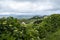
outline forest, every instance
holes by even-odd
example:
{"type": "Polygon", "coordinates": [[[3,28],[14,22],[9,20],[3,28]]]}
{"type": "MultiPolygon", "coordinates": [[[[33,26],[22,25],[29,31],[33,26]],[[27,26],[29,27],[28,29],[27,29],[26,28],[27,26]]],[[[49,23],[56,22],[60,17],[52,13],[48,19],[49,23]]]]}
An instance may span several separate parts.
{"type": "Polygon", "coordinates": [[[0,18],[0,40],[60,40],[60,14],[51,14],[53,15],[43,16],[44,17],[35,16],[29,19],[20,19],[12,17],[6,17],[8,18],[4,17],[0,18]]]}

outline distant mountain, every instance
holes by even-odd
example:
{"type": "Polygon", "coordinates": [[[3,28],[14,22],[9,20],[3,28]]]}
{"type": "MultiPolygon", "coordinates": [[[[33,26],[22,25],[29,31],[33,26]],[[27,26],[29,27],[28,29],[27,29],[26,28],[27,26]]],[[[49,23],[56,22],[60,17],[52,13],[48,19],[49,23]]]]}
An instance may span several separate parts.
{"type": "Polygon", "coordinates": [[[9,17],[9,16],[20,19],[25,18],[23,19],[28,19],[33,17],[36,16],[42,17],[42,15],[15,15],[11,14],[13,15],[0,15],[0,18],[5,17],[9,17]]]}
{"type": "Polygon", "coordinates": [[[4,17],[8,17],[11,16],[15,18],[21,18],[19,19],[23,18],[27,19],[32,17],[36,15],[0,15],[0,18],[4,17]]]}

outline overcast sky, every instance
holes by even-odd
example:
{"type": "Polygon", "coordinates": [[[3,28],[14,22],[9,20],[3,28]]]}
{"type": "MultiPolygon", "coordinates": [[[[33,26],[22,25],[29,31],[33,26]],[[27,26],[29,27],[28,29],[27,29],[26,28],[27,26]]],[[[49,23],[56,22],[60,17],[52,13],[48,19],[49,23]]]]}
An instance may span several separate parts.
{"type": "Polygon", "coordinates": [[[47,15],[55,13],[60,13],[60,0],[0,0],[0,15],[12,15],[10,14],[17,15],[47,15]]]}

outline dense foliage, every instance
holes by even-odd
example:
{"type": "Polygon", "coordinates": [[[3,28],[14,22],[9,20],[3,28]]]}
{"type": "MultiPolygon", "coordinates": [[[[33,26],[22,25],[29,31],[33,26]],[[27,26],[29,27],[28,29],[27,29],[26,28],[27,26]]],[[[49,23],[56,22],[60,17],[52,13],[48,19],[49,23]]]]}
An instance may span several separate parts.
{"type": "MultiPolygon", "coordinates": [[[[49,16],[40,17],[40,18],[38,16],[36,16],[30,19],[17,19],[18,18],[8,17],[8,18],[3,17],[3,18],[0,18],[0,40],[50,40],[50,39],[48,39],[50,37],[51,34],[53,35],[53,33],[55,33],[58,30],[60,29],[60,14],[54,14],[49,16]]],[[[58,40],[60,40],[58,39],[58,40]]],[[[52,39],[51,39],[52,40],[52,39]]]]}

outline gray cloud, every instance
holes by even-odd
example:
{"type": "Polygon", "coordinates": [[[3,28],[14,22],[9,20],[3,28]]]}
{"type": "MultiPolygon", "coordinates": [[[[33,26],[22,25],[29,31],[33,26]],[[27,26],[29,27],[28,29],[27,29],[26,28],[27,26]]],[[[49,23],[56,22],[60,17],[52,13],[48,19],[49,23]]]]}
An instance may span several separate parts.
{"type": "MultiPolygon", "coordinates": [[[[33,0],[13,0],[16,1],[35,1],[33,0]]],[[[36,1],[38,0],[34,0],[36,1]]]]}
{"type": "Polygon", "coordinates": [[[60,9],[60,0],[13,0],[17,2],[21,2],[22,1],[23,2],[23,1],[26,2],[26,1],[29,1],[29,2],[41,2],[42,3],[48,2],[49,3],[50,2],[54,6],[54,8],[59,10],[60,9]],[[59,8],[59,9],[58,8],[59,8]]]}
{"type": "Polygon", "coordinates": [[[25,11],[15,10],[11,8],[7,7],[5,7],[6,5],[4,4],[0,4],[0,12],[10,12],[19,13],[23,13],[27,14],[31,13],[32,14],[36,14],[34,15],[39,14],[44,15],[48,13],[48,14],[55,13],[60,13],[59,10],[60,12],[60,0],[0,0],[1,1],[5,2],[6,1],[12,1],[17,3],[20,2],[24,3],[25,2],[36,2],[34,3],[38,2],[45,3],[47,2],[52,4],[53,5],[53,9],[44,10],[40,11],[40,10],[35,11],[29,10],[29,11],[25,9],[25,11]],[[3,6],[2,7],[2,5],[3,5],[3,6]],[[4,5],[5,5],[5,6],[4,6],[4,5]]]}

